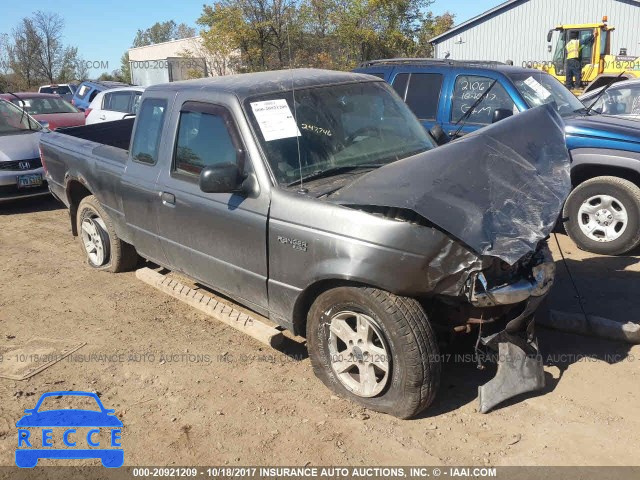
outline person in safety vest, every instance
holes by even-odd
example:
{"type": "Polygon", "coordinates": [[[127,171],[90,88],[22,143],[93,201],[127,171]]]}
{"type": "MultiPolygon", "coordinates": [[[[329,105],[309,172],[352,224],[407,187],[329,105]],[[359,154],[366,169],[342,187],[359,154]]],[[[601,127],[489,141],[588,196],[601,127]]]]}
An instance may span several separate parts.
{"type": "Polygon", "coordinates": [[[579,38],[579,34],[576,30],[570,33],[570,39],[566,45],[566,76],[565,83],[566,87],[570,89],[572,88],[577,89],[581,88],[582,76],[582,67],[581,56],[583,47],[591,43],[594,38],[592,34],[584,40],[584,44],[581,44],[579,38]]]}

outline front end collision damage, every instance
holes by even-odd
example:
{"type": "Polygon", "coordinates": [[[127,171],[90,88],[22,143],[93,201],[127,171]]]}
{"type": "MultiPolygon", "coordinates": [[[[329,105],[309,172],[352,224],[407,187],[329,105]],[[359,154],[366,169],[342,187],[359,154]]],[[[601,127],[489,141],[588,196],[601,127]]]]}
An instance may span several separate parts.
{"type": "Polygon", "coordinates": [[[534,333],[534,313],[553,284],[555,265],[545,242],[554,227],[571,188],[569,157],[565,142],[563,121],[556,112],[546,107],[538,107],[468,135],[447,145],[385,166],[362,176],[330,196],[330,200],[348,207],[376,214],[394,212],[395,220],[408,221],[437,229],[452,240],[447,249],[453,252],[464,250],[466,255],[449,255],[442,251],[434,257],[438,262],[429,265],[429,275],[434,276],[433,267],[437,268],[434,294],[448,296],[456,293],[474,307],[482,309],[510,305],[525,305],[501,332],[480,338],[483,345],[498,353],[498,369],[495,378],[479,389],[480,412],[485,413],[506,399],[525,392],[544,388],[544,372],[534,333]],[[491,275],[497,264],[507,275],[491,275]],[[475,262],[469,258],[472,252],[476,257],[475,262]]]}

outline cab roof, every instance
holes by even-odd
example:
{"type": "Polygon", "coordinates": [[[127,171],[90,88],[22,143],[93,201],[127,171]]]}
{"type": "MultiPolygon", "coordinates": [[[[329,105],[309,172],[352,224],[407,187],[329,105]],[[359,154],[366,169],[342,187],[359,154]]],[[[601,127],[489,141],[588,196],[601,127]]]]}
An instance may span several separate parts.
{"type": "Polygon", "coordinates": [[[291,69],[263,72],[249,73],[174,82],[166,84],[161,84],[148,87],[147,92],[159,91],[196,90],[212,92],[224,92],[235,95],[241,101],[252,96],[291,90],[292,86],[298,89],[320,86],[368,81],[383,81],[383,80],[364,74],[318,69],[291,69]]]}

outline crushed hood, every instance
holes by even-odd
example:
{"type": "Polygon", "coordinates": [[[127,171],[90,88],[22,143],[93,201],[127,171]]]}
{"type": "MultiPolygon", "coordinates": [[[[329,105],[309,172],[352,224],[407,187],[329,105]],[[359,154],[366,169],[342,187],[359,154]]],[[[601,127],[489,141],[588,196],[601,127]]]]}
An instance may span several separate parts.
{"type": "Polygon", "coordinates": [[[360,177],[331,196],[331,200],[346,206],[375,206],[411,209],[465,244],[480,255],[496,256],[512,265],[537,247],[538,242],[550,234],[557,221],[564,202],[571,189],[569,155],[565,144],[564,125],[560,116],[549,107],[542,106],[518,114],[441,147],[392,163],[360,177]]]}

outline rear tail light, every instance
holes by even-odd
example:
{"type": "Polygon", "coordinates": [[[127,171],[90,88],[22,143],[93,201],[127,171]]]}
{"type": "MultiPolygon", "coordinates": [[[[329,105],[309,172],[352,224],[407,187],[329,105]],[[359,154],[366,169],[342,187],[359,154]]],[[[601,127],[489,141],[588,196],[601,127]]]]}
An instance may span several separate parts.
{"type": "Polygon", "coordinates": [[[47,167],[45,161],[45,159],[42,148],[43,147],[39,146],[39,151],[41,163],[45,174],[48,173],[47,167]]]}
{"type": "Polygon", "coordinates": [[[84,112],[84,115],[86,119],[88,115],[89,115],[92,110],[91,108],[87,108],[84,112]]]}

